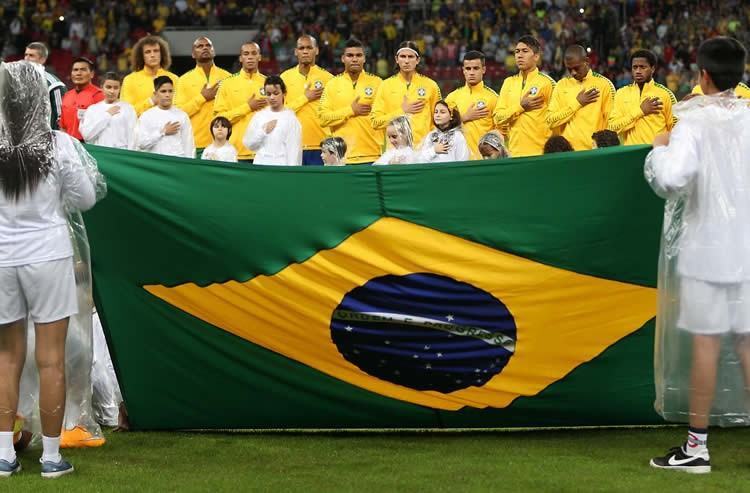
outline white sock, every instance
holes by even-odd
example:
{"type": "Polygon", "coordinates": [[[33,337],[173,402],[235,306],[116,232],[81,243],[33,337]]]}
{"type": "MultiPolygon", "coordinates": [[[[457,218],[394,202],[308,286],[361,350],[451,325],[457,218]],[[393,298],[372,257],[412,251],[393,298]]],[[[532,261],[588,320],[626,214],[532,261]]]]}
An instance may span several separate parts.
{"type": "Polygon", "coordinates": [[[62,460],[61,456],[59,452],[60,441],[60,437],[52,437],[42,436],[43,449],[42,460],[44,462],[49,462],[58,463],[62,460]]]}
{"type": "Polygon", "coordinates": [[[688,435],[684,450],[687,455],[700,455],[707,454],[707,443],[708,429],[699,429],[689,428],[688,435]]]}
{"type": "Polygon", "coordinates": [[[4,460],[12,464],[16,459],[16,454],[15,450],[13,446],[13,436],[14,434],[11,430],[6,432],[0,432],[0,460],[4,460]]]}

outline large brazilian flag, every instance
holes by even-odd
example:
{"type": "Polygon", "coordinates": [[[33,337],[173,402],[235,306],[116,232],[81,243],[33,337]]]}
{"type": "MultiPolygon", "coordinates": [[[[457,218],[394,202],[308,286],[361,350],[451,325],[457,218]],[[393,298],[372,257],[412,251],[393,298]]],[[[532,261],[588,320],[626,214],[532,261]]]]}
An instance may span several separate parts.
{"type": "Polygon", "coordinates": [[[452,165],[325,168],[243,167],[91,147],[109,184],[109,195],[86,216],[93,261],[95,296],[134,429],[217,428],[343,428],[492,427],[642,424],[661,422],[653,409],[653,325],[656,309],[656,277],[662,206],[641,175],[646,147],[615,148],[488,163],[461,163],[452,165]]]}

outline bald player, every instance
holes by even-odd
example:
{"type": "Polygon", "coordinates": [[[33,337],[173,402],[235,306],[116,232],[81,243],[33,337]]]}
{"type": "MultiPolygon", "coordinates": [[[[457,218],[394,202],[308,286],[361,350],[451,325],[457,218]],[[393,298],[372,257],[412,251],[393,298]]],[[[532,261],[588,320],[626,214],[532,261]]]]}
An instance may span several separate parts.
{"type": "Polygon", "coordinates": [[[566,138],[576,151],[591,149],[593,145],[591,135],[596,132],[607,128],[609,115],[613,107],[615,88],[609,79],[591,70],[587,50],[579,45],[572,45],[567,48],[564,55],[564,62],[569,74],[558,82],[553,91],[547,113],[546,121],[552,131],[566,138]]]}
{"type": "Polygon", "coordinates": [[[238,161],[247,164],[251,164],[255,156],[255,152],[245,147],[242,140],[248,125],[254,114],[269,105],[265,94],[264,85],[266,77],[259,72],[259,64],[261,60],[261,51],[259,45],[254,42],[247,42],[241,45],[239,59],[242,69],[237,73],[223,80],[220,85],[214,104],[214,116],[221,116],[227,118],[232,125],[232,132],[229,140],[238,152],[238,161]]]}
{"type": "Polygon", "coordinates": [[[220,82],[230,76],[229,72],[218,67],[214,64],[215,53],[213,44],[209,38],[202,36],[193,41],[192,56],[196,63],[195,68],[185,73],[178,79],[176,88],[175,105],[187,113],[190,118],[194,134],[195,145],[200,150],[208,146],[212,141],[209,125],[213,118],[214,101],[218,91],[220,82]]]}
{"type": "Polygon", "coordinates": [[[322,127],[318,117],[321,97],[326,84],[334,76],[315,64],[319,52],[316,39],[310,35],[303,35],[298,38],[295,50],[298,64],[282,73],[281,77],[287,86],[286,106],[294,111],[302,127],[303,155],[303,165],[323,165],[321,155],[320,142],[331,133],[327,128],[322,127]]]}

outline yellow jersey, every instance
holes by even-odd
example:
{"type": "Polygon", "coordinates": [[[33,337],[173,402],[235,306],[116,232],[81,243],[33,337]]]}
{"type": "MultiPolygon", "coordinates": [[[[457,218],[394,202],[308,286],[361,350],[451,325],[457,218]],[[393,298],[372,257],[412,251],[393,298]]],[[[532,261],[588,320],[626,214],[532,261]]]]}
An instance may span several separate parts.
{"type": "MultiPolygon", "coordinates": [[[[735,87],[735,94],[739,97],[747,99],[750,99],[750,87],[741,82],[735,87]]],[[[692,93],[702,95],[703,93],[701,86],[698,84],[693,88],[692,93]]]]}
{"type": "Polygon", "coordinates": [[[352,81],[351,76],[345,72],[332,78],[326,85],[319,106],[318,119],[323,127],[328,127],[334,136],[342,137],[347,145],[346,164],[368,163],[375,161],[382,153],[382,146],[384,139],[383,129],[377,130],[372,128],[369,115],[355,116],[351,105],[358,96],[361,104],[372,104],[376,92],[382,82],[381,78],[365,72],[360,73],[356,83],[352,81]]]}
{"type": "Polygon", "coordinates": [[[243,146],[242,141],[248,125],[254,114],[247,102],[253,94],[258,99],[265,96],[264,85],[266,77],[258,72],[250,74],[241,69],[241,71],[221,81],[220,87],[214,102],[214,116],[225,116],[232,124],[232,134],[229,139],[237,151],[239,159],[243,160],[254,159],[255,153],[243,146]]]}
{"type": "Polygon", "coordinates": [[[209,127],[214,115],[213,109],[215,100],[207,101],[200,92],[204,86],[214,87],[221,81],[232,74],[212,64],[208,77],[202,67],[197,67],[184,74],[178,79],[175,98],[175,105],[187,113],[190,118],[194,136],[196,148],[205,148],[214,141],[209,127]]]}
{"type": "Polygon", "coordinates": [[[553,91],[546,118],[548,124],[552,130],[566,138],[575,150],[583,150],[592,149],[592,133],[607,128],[609,116],[613,105],[615,92],[614,86],[608,78],[590,70],[581,82],[572,77],[565,77],[558,82],[553,91]],[[577,99],[577,95],[583,90],[588,90],[596,87],[599,91],[599,96],[597,100],[585,106],[581,106],[577,99]]]}
{"type": "Polygon", "coordinates": [[[636,82],[621,88],[615,94],[614,105],[609,117],[608,128],[618,133],[624,145],[652,144],[656,135],[671,130],[676,121],[672,113],[672,106],[677,103],[674,95],[668,88],[652,80],[644,84],[642,90],[636,82]],[[662,112],[645,115],[639,106],[645,99],[656,97],[662,102],[662,112]]]}
{"type": "Polygon", "coordinates": [[[498,97],[496,92],[482,82],[474,86],[470,86],[466,84],[450,93],[445,99],[448,104],[456,107],[462,116],[472,104],[479,109],[487,108],[489,112],[488,116],[468,122],[462,124],[462,130],[470,150],[473,159],[482,159],[478,149],[478,143],[482,136],[495,128],[492,115],[497,103],[498,97]]]}
{"type": "Polygon", "coordinates": [[[301,74],[298,65],[283,72],[281,76],[287,88],[287,92],[285,100],[285,105],[294,111],[302,127],[302,138],[303,150],[315,150],[320,149],[320,142],[330,133],[320,125],[318,118],[320,100],[309,101],[305,95],[305,90],[311,87],[318,88],[324,88],[328,81],[333,78],[332,74],[316,65],[311,66],[307,76],[301,74]]]}
{"type": "Polygon", "coordinates": [[[419,145],[424,137],[433,129],[433,120],[434,106],[441,98],[440,90],[436,82],[430,78],[415,72],[409,84],[400,73],[385,79],[376,94],[371,113],[372,126],[376,129],[385,129],[390,121],[397,116],[405,115],[401,105],[405,96],[410,103],[422,99],[426,104],[418,113],[409,115],[413,136],[413,142],[415,146],[419,145]]]}
{"type": "Polygon", "coordinates": [[[123,78],[121,90],[120,99],[131,104],[134,108],[138,116],[155,105],[151,99],[155,91],[153,83],[154,79],[160,76],[167,76],[172,79],[175,90],[175,97],[177,96],[176,92],[178,80],[176,75],[166,70],[160,68],[154,76],[149,75],[145,69],[131,73],[123,78]]]}
{"type": "Polygon", "coordinates": [[[494,115],[494,122],[499,128],[508,127],[507,133],[508,151],[512,157],[532,156],[542,154],[545,143],[552,134],[546,119],[547,111],[555,84],[554,80],[546,74],[535,69],[528,73],[525,81],[520,73],[506,78],[503,82],[494,115]],[[543,98],[545,104],[540,108],[526,112],[519,102],[528,94],[543,98]]]}

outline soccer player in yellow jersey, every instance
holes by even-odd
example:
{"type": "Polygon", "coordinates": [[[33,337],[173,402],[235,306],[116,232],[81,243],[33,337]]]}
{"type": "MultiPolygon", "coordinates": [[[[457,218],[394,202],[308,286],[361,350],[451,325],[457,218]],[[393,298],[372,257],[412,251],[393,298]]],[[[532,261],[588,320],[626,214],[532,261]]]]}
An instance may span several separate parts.
{"type": "Polygon", "coordinates": [[[566,138],[575,150],[586,150],[592,148],[592,133],[607,128],[608,120],[613,104],[615,91],[613,85],[609,79],[591,70],[586,50],[581,45],[572,45],[565,50],[564,63],[570,75],[560,80],[554,88],[547,113],[547,122],[551,129],[566,138]]]}
{"type": "Polygon", "coordinates": [[[420,61],[420,56],[416,44],[412,41],[403,41],[396,52],[396,63],[399,69],[399,73],[384,80],[376,94],[371,113],[371,120],[374,128],[380,130],[385,129],[391,120],[398,116],[406,115],[409,119],[413,134],[413,141],[418,144],[432,129],[433,123],[432,118],[435,105],[441,98],[440,90],[437,84],[431,79],[418,73],[417,68],[420,61]]]}
{"type": "Polygon", "coordinates": [[[295,50],[295,54],[299,64],[285,71],[281,75],[287,87],[286,106],[294,111],[302,127],[303,137],[303,165],[323,165],[321,154],[320,143],[330,132],[323,128],[318,118],[319,102],[326,84],[333,76],[327,71],[316,65],[316,60],[318,53],[317,39],[310,35],[303,35],[298,38],[295,50]]]}
{"type": "MultiPolygon", "coordinates": [[[[750,99],[750,87],[741,82],[735,87],[735,95],[741,98],[750,99]]],[[[697,84],[692,90],[691,94],[702,95],[704,94],[701,88],[700,84],[697,84]]]]}
{"type": "Polygon", "coordinates": [[[232,134],[229,140],[238,152],[238,162],[252,163],[255,153],[244,146],[242,140],[248,125],[255,113],[269,105],[264,90],[265,76],[259,73],[259,64],[261,60],[261,53],[259,45],[253,41],[241,45],[239,59],[242,69],[237,73],[223,80],[220,85],[213,108],[214,116],[222,116],[228,119],[232,125],[232,134]]]}
{"type": "Polygon", "coordinates": [[[486,71],[485,62],[485,56],[482,52],[473,50],[466,53],[462,62],[462,70],[466,84],[450,93],[445,99],[448,104],[457,108],[462,118],[462,130],[473,159],[481,159],[478,147],[478,143],[482,136],[495,128],[492,117],[497,100],[497,93],[483,83],[483,77],[486,71]]]}
{"type": "Polygon", "coordinates": [[[196,146],[200,151],[212,142],[210,127],[213,116],[214,101],[219,87],[219,82],[230,76],[229,72],[218,67],[214,63],[215,52],[211,40],[206,37],[199,37],[193,42],[192,57],[196,62],[196,67],[183,75],[179,78],[176,87],[175,106],[187,113],[190,118],[196,146]]]}
{"type": "Polygon", "coordinates": [[[327,83],[321,97],[318,116],[322,126],[329,128],[334,136],[342,138],[346,143],[347,150],[345,162],[349,164],[370,164],[382,155],[382,146],[384,139],[383,130],[373,130],[369,117],[375,93],[382,82],[380,78],[364,71],[365,57],[364,46],[361,41],[353,38],[347,41],[341,59],[344,66],[344,72],[336,76],[327,83]]]}
{"type": "Polygon", "coordinates": [[[634,82],[616,91],[613,109],[609,117],[608,128],[618,133],[623,145],[651,144],[655,136],[664,132],[671,131],[676,119],[672,116],[672,107],[676,102],[675,96],[669,89],[653,80],[653,74],[656,68],[657,59],[655,54],[648,50],[637,50],[631,56],[631,66],[634,82]]]}
{"type": "Polygon", "coordinates": [[[541,47],[537,39],[529,35],[524,35],[518,41],[515,48],[515,59],[519,72],[505,79],[503,83],[494,113],[494,122],[499,128],[508,127],[507,147],[511,157],[531,156],[543,154],[545,143],[552,133],[546,121],[547,110],[555,84],[553,79],[538,70],[541,47]]]}
{"type": "Polygon", "coordinates": [[[138,116],[155,105],[153,80],[159,76],[168,76],[177,86],[178,76],[168,71],[171,64],[171,57],[168,44],[159,36],[149,35],[137,41],[132,50],[132,65],[133,71],[123,79],[121,93],[121,100],[130,103],[134,108],[138,116]]]}

